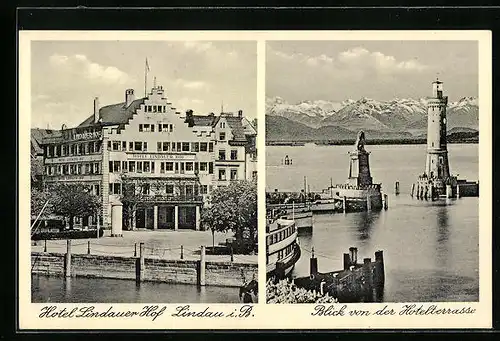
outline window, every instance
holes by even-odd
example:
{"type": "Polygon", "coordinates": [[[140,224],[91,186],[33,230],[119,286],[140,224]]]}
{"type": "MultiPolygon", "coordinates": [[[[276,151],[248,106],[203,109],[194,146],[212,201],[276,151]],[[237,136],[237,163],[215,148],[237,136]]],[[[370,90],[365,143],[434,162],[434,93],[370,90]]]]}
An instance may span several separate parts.
{"type": "Polygon", "coordinates": [[[213,142],[210,142],[209,145],[209,152],[213,152],[214,150],[213,146],[213,142]]]}
{"type": "Polygon", "coordinates": [[[194,162],[194,169],[195,173],[198,173],[199,171],[199,162],[194,162]]]}
{"type": "Polygon", "coordinates": [[[166,171],[173,171],[173,162],[167,162],[166,161],[165,166],[166,171]]]}
{"type": "Polygon", "coordinates": [[[199,165],[200,169],[199,167],[200,172],[203,171],[207,171],[207,163],[205,162],[200,162],[200,167],[199,165]]]}
{"type": "Polygon", "coordinates": [[[129,151],[133,151],[134,149],[134,143],[133,142],[129,142],[129,151]]]}
{"type": "Polygon", "coordinates": [[[113,161],[109,161],[109,167],[108,165],[109,169],[109,172],[112,173],[113,171],[113,161]]]}
{"type": "Polygon", "coordinates": [[[173,132],[173,124],[169,124],[169,132],[173,132]]]}
{"type": "Polygon", "coordinates": [[[160,173],[165,173],[165,164],[166,163],[162,162],[160,164],[160,173]]]}
{"type": "Polygon", "coordinates": [[[162,124],[158,124],[158,131],[161,132],[162,132],[162,124]]]}
{"type": "Polygon", "coordinates": [[[94,188],[95,188],[95,195],[100,195],[100,185],[96,184],[94,188]]]}
{"type": "Polygon", "coordinates": [[[122,141],[122,151],[126,151],[127,147],[127,145],[126,141],[122,141]]]}
{"type": "Polygon", "coordinates": [[[201,185],[200,192],[200,194],[208,194],[208,186],[206,185],[201,185]]]}
{"type": "MultiPolygon", "coordinates": [[[[76,174],[81,174],[82,172],[82,165],[80,164],[78,164],[76,168],[76,174]]],[[[97,173],[98,172],[94,173],[97,174],[97,173]]]]}
{"type": "Polygon", "coordinates": [[[155,173],[155,161],[152,161],[151,164],[151,173],[155,173]]]}
{"type": "Polygon", "coordinates": [[[143,124],[143,130],[144,132],[148,132],[152,131],[150,129],[150,125],[148,124],[143,124]]]}
{"type": "Polygon", "coordinates": [[[137,151],[142,151],[142,142],[135,142],[134,145],[134,150],[137,151]]]}
{"type": "Polygon", "coordinates": [[[144,194],[149,195],[150,193],[150,185],[148,184],[144,184],[141,186],[142,194],[144,194]]]}
{"type": "Polygon", "coordinates": [[[173,141],[171,145],[171,149],[174,153],[176,150],[176,143],[174,142],[173,141]]]}
{"type": "Polygon", "coordinates": [[[157,151],[161,151],[162,149],[162,142],[157,142],[157,151]]]}
{"type": "Polygon", "coordinates": [[[219,150],[219,158],[217,159],[221,160],[225,160],[226,158],[225,150],[219,150]]]}
{"type": "Polygon", "coordinates": [[[127,164],[128,165],[127,161],[122,161],[122,168],[123,172],[127,172],[128,170],[127,164]]]}
{"type": "Polygon", "coordinates": [[[138,173],[142,173],[142,162],[138,161],[137,164],[137,171],[138,173]]]}
{"type": "Polygon", "coordinates": [[[185,168],[186,166],[186,171],[193,171],[193,163],[191,162],[187,162],[185,168]]]}
{"type": "Polygon", "coordinates": [[[143,124],[139,124],[139,132],[143,132],[143,124]]]}
{"type": "Polygon", "coordinates": [[[157,111],[157,106],[155,105],[152,106],[153,112],[154,113],[158,112],[157,111]]]}
{"type": "Polygon", "coordinates": [[[135,172],[135,161],[129,161],[129,172],[135,172]]]}
{"type": "Polygon", "coordinates": [[[195,152],[199,152],[199,144],[198,142],[194,142],[193,144],[192,142],[191,151],[195,152]]]}
{"type": "Polygon", "coordinates": [[[184,166],[185,166],[184,162],[180,162],[180,173],[183,174],[184,174],[184,169],[185,171],[184,166]]]}
{"type": "Polygon", "coordinates": [[[220,128],[225,128],[225,122],[220,122],[220,128]]]}
{"type": "Polygon", "coordinates": [[[150,105],[147,106],[147,111],[150,112],[152,112],[152,106],[150,105]]]}
{"type": "Polygon", "coordinates": [[[100,174],[99,165],[99,163],[95,163],[94,166],[94,173],[96,174],[100,174]]]}
{"type": "Polygon", "coordinates": [[[219,136],[219,140],[222,141],[224,141],[226,138],[226,133],[224,132],[220,132],[219,136]]]}
{"type": "Polygon", "coordinates": [[[226,173],[225,169],[219,169],[219,178],[218,176],[219,181],[225,181],[226,179],[226,173]]]}
{"type": "Polygon", "coordinates": [[[118,195],[121,194],[121,184],[119,183],[113,183],[112,186],[113,184],[113,189],[112,194],[118,195]]]}
{"type": "Polygon", "coordinates": [[[237,180],[237,169],[231,169],[230,172],[230,179],[233,180],[237,180]]]}
{"type": "Polygon", "coordinates": [[[209,174],[213,174],[214,172],[213,166],[213,162],[211,162],[207,165],[209,165],[209,174]]]}
{"type": "Polygon", "coordinates": [[[155,132],[155,125],[153,124],[150,125],[151,132],[155,132]]]}
{"type": "Polygon", "coordinates": [[[200,151],[203,152],[207,152],[207,143],[205,142],[201,142],[200,145],[200,151]]]}
{"type": "Polygon", "coordinates": [[[170,143],[171,142],[163,142],[163,151],[169,151],[170,143]]]}
{"type": "Polygon", "coordinates": [[[120,142],[118,141],[113,141],[112,144],[112,150],[115,151],[119,151],[120,149],[120,142]]]}
{"type": "Polygon", "coordinates": [[[170,184],[167,184],[166,187],[166,194],[174,194],[174,186],[170,184]]]}
{"type": "Polygon", "coordinates": [[[182,151],[190,151],[190,143],[183,142],[182,145],[182,151]]]}
{"type": "Polygon", "coordinates": [[[147,142],[143,142],[143,151],[147,151],[148,149],[147,142]]]}
{"type": "Polygon", "coordinates": [[[95,146],[94,142],[90,142],[89,145],[89,153],[94,153],[95,151],[95,146]]]}
{"type": "Polygon", "coordinates": [[[143,167],[143,171],[146,172],[150,172],[150,163],[149,161],[145,161],[143,167]]]}
{"type": "Polygon", "coordinates": [[[186,196],[192,196],[194,192],[194,190],[193,185],[187,185],[186,184],[185,189],[186,196]]]}
{"type": "Polygon", "coordinates": [[[113,172],[120,172],[120,161],[113,161],[113,172]]]}
{"type": "Polygon", "coordinates": [[[231,150],[231,160],[237,160],[237,150],[231,150]]]}
{"type": "Polygon", "coordinates": [[[175,164],[175,173],[178,173],[179,171],[179,164],[177,161],[175,164]]]}
{"type": "Polygon", "coordinates": [[[178,153],[179,152],[182,150],[182,143],[181,142],[177,142],[177,149],[176,147],[178,153]]]}

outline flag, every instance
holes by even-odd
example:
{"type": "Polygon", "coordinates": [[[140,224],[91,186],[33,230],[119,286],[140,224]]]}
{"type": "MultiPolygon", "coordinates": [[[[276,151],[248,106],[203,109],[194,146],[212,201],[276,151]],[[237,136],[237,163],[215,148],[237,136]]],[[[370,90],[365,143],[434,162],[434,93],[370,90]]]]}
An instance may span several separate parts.
{"type": "Polygon", "coordinates": [[[146,59],[146,70],[149,71],[150,71],[150,69],[147,58],[146,59]]]}

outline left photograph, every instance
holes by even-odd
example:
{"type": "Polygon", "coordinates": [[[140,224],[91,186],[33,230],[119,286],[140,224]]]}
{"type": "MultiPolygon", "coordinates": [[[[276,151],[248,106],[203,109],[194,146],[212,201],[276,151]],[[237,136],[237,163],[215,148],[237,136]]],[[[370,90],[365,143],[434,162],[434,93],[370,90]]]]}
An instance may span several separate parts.
{"type": "Polygon", "coordinates": [[[33,303],[110,303],[257,303],[258,292],[257,225],[257,60],[256,41],[31,41],[31,299],[33,303]]]}

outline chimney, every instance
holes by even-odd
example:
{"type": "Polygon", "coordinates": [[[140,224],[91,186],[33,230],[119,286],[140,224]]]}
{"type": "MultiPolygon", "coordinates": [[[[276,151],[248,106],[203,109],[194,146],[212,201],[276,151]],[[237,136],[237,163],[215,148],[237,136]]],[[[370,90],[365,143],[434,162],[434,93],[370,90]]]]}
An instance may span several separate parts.
{"type": "Polygon", "coordinates": [[[129,105],[135,100],[134,89],[127,89],[125,92],[125,107],[131,106],[129,105]]]}
{"type": "Polygon", "coordinates": [[[190,127],[194,126],[193,112],[194,111],[190,109],[186,111],[186,115],[185,122],[188,123],[189,128],[190,127]]]}
{"type": "Polygon", "coordinates": [[[242,110],[238,110],[238,117],[241,118],[242,118],[243,114],[243,111],[242,110]]]}
{"type": "Polygon", "coordinates": [[[100,98],[96,97],[94,99],[94,123],[98,123],[100,118],[99,107],[99,99],[100,98]]]}

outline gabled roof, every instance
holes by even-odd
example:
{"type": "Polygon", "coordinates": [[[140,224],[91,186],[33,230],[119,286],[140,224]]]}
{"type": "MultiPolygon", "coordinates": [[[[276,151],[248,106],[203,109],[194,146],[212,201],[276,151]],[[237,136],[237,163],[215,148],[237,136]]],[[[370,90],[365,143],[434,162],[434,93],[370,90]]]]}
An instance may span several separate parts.
{"type": "Polygon", "coordinates": [[[54,131],[49,129],[32,128],[31,131],[31,151],[32,155],[39,155],[43,154],[43,150],[41,146],[42,142],[43,139],[47,137],[54,135],[54,131]]]}
{"type": "Polygon", "coordinates": [[[244,128],[242,124],[242,117],[228,116],[223,116],[226,120],[226,121],[230,128],[233,135],[233,137],[232,141],[242,142],[246,142],[247,141],[244,128]]]}
{"type": "MultiPolygon", "coordinates": [[[[144,103],[144,98],[135,100],[127,107],[125,107],[125,102],[105,106],[99,109],[99,113],[101,121],[101,125],[107,125],[126,124],[133,116],[140,107],[140,105],[144,103]]],[[[90,116],[77,127],[85,127],[94,125],[94,115],[90,116]]]]}
{"type": "Polygon", "coordinates": [[[192,116],[195,127],[196,126],[212,126],[215,119],[215,116],[211,115],[194,115],[192,116]]]}

